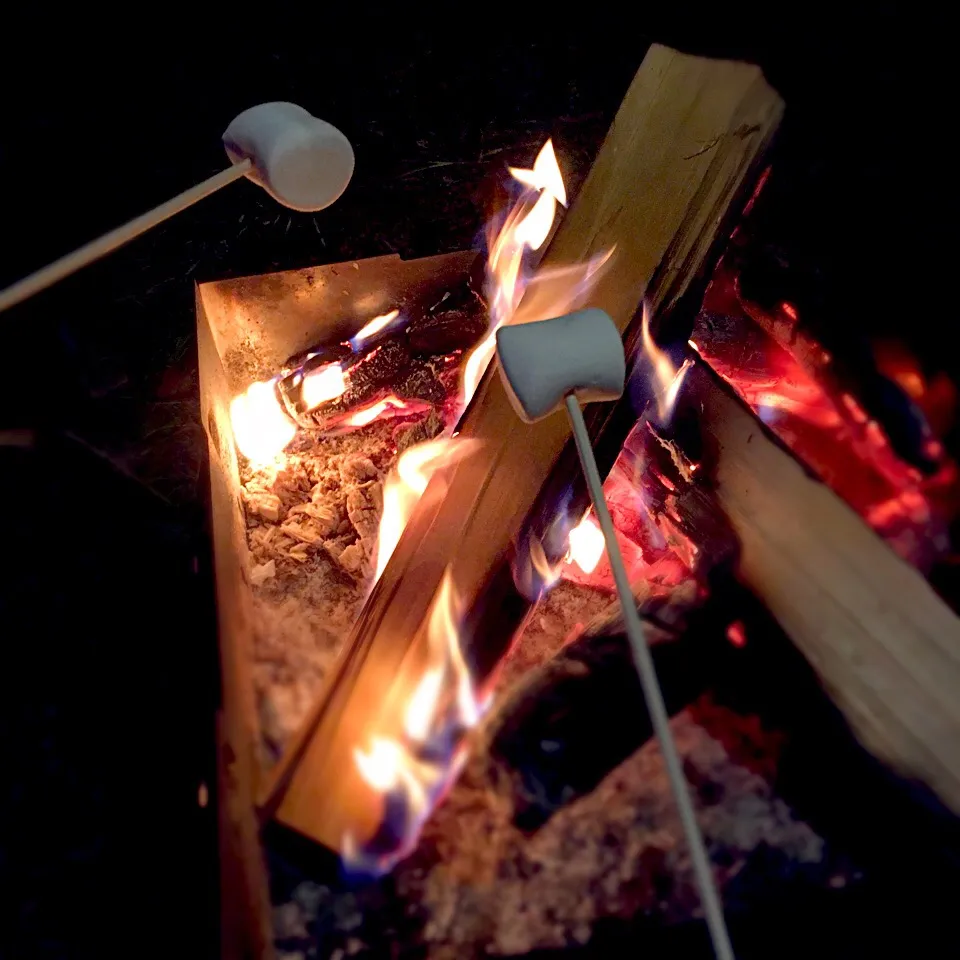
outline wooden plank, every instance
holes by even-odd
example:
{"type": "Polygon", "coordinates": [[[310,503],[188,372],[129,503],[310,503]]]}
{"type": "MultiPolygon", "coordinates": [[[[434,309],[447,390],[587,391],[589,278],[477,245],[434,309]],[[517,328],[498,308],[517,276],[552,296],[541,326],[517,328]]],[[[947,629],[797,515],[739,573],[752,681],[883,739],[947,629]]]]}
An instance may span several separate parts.
{"type": "MultiPolygon", "coordinates": [[[[485,639],[505,632],[483,630],[483,612],[517,607],[517,598],[507,585],[509,553],[541,489],[567,445],[570,431],[562,413],[530,426],[518,422],[495,372],[489,370],[461,426],[461,437],[481,442],[481,453],[463,460],[428,488],[358,622],[327,695],[308,720],[278,768],[264,807],[286,826],[337,849],[348,830],[361,839],[371,835],[381,817],[380,799],[359,778],[351,752],[381,730],[399,729],[399,708],[410,694],[425,665],[425,624],[442,577],[447,570],[469,616],[462,642],[474,662],[485,639]]],[[[616,246],[616,259],[591,296],[590,304],[604,308],[629,336],[644,296],[657,311],[669,308],[700,273],[736,199],[779,122],[783,104],[754,65],[696,58],[654,45],[634,80],[579,197],[561,224],[545,258],[545,266],[580,262],[616,246]]],[[[517,321],[540,319],[537,302],[523,300],[517,321]]]]}
{"type": "Polygon", "coordinates": [[[715,484],[715,493],[741,543],[739,577],[757,594],[821,677],[825,686],[864,745],[902,775],[926,782],[950,808],[960,812],[960,620],[917,571],[894,553],[841,499],[800,465],[729,390],[701,366],[688,375],[683,401],[695,404],[705,437],[704,472],[715,484]]]}
{"type": "Polygon", "coordinates": [[[249,647],[250,599],[242,569],[244,522],[235,492],[239,485],[236,457],[230,437],[228,406],[231,393],[206,313],[202,294],[197,290],[198,341],[202,419],[208,432],[215,570],[217,594],[222,706],[217,718],[217,788],[220,870],[220,912],[221,956],[233,960],[270,960],[273,954],[267,881],[259,840],[259,827],[254,807],[259,769],[257,757],[258,730],[250,665],[252,652],[249,647]]]}

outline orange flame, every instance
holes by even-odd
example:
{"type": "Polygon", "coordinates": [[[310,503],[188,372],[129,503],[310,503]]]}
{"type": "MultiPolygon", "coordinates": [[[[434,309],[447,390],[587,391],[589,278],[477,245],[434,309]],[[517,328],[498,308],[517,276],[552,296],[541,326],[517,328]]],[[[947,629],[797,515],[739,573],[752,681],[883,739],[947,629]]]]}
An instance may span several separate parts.
{"type": "Polygon", "coordinates": [[[367,425],[389,411],[401,411],[406,410],[408,405],[400,399],[392,395],[382,400],[361,408],[347,418],[346,422],[349,426],[360,427],[367,425]]]}
{"type": "Polygon", "coordinates": [[[385,314],[381,315],[374,318],[358,331],[354,336],[350,338],[349,342],[355,351],[367,340],[384,329],[399,317],[399,310],[395,309],[385,314]]]}
{"type": "Polygon", "coordinates": [[[425,672],[407,706],[404,721],[404,730],[408,738],[418,743],[426,740],[430,732],[441,695],[444,677],[442,666],[433,666],[425,672]]]}
{"type": "Polygon", "coordinates": [[[571,530],[569,537],[569,559],[578,565],[584,573],[592,573],[597,566],[605,550],[605,541],[602,531],[588,514],[581,521],[578,525],[571,530]]]}
{"type": "Polygon", "coordinates": [[[527,552],[531,566],[536,576],[534,583],[534,596],[539,596],[553,587],[559,579],[561,574],[560,564],[552,565],[547,556],[542,541],[533,534],[529,534],[527,552]]]}
{"type": "Polygon", "coordinates": [[[402,749],[396,742],[379,737],[373,737],[371,743],[371,748],[368,753],[358,749],[354,751],[355,760],[363,778],[376,790],[383,792],[394,788],[398,780],[398,773],[402,760],[402,749]]]}
{"type": "Polygon", "coordinates": [[[293,420],[286,414],[276,392],[277,379],[252,383],[246,391],[232,400],[229,411],[235,443],[238,450],[254,465],[263,465],[269,463],[280,454],[295,436],[297,427],[293,420]]]}
{"type": "Polygon", "coordinates": [[[491,322],[490,333],[472,352],[464,366],[462,400],[464,408],[469,403],[495,350],[495,332],[498,327],[510,321],[522,295],[524,286],[523,263],[525,255],[540,248],[548,235],[553,223],[557,201],[566,204],[566,193],[552,144],[549,139],[538,154],[532,170],[509,168],[511,175],[526,188],[497,231],[488,240],[489,249],[487,263],[487,293],[491,322]],[[531,204],[531,190],[540,194],[531,204]]]}
{"type": "Polygon", "coordinates": [[[694,361],[690,358],[686,358],[678,370],[667,355],[656,345],[650,332],[650,313],[648,305],[644,302],[641,333],[643,350],[651,364],[659,420],[664,423],[669,419],[686,374],[694,361]]]}
{"type": "MultiPolygon", "coordinates": [[[[434,597],[426,627],[426,658],[421,672],[391,718],[384,716],[381,729],[354,753],[359,774],[372,789],[400,801],[389,808],[405,810],[402,828],[390,827],[402,839],[398,850],[376,850],[376,841],[361,850],[352,836],[343,837],[343,852],[346,860],[371,863],[381,870],[405,855],[430,807],[456,773],[464,752],[459,747],[465,732],[480,720],[485,704],[479,701],[460,641],[463,610],[448,567],[434,597]]],[[[511,175],[524,189],[516,204],[489,234],[486,296],[491,316],[488,335],[473,351],[464,364],[461,400],[466,407],[495,351],[495,330],[505,323],[536,320],[556,316],[581,306],[613,251],[604,251],[586,263],[544,270],[531,277],[527,257],[544,245],[553,226],[557,204],[566,204],[566,191],[551,142],[547,141],[530,170],[510,168],[511,175]],[[525,301],[522,317],[517,312],[522,297],[525,301]]],[[[420,497],[437,473],[475,451],[476,441],[442,438],[410,448],[401,456],[383,488],[383,511],[378,540],[375,577],[380,578],[420,497]]],[[[540,542],[531,543],[531,559],[546,582],[554,582],[559,570],[550,568],[540,542]]]]}
{"type": "Polygon", "coordinates": [[[455,443],[451,438],[439,438],[411,447],[401,455],[394,470],[387,478],[383,490],[383,511],[379,529],[375,579],[379,578],[395,548],[412,513],[432,476],[444,467],[458,462],[477,448],[475,442],[463,440],[455,443]]]}
{"type": "Polygon", "coordinates": [[[462,605],[454,587],[451,572],[448,566],[438,590],[427,627],[429,646],[434,658],[442,658],[445,673],[451,676],[456,690],[456,721],[460,726],[473,727],[480,719],[480,707],[475,695],[471,677],[460,647],[459,636],[459,626],[463,616],[462,605]]]}
{"type": "Polygon", "coordinates": [[[304,375],[301,388],[301,399],[305,409],[309,411],[324,403],[341,396],[346,390],[347,386],[343,370],[339,364],[329,364],[310,371],[304,375]]]}
{"type": "Polygon", "coordinates": [[[519,182],[532,189],[546,192],[557,200],[561,204],[565,206],[567,201],[565,187],[551,140],[548,139],[538,154],[532,170],[512,167],[508,167],[510,174],[519,182]]]}
{"type": "MultiPolygon", "coordinates": [[[[399,848],[373,856],[380,869],[391,865],[407,853],[434,800],[457,773],[462,754],[458,744],[465,732],[479,721],[482,711],[474,692],[471,677],[459,644],[459,624],[463,614],[448,567],[434,598],[427,626],[427,666],[403,711],[402,732],[395,737],[376,735],[370,738],[368,750],[353,749],[354,759],[361,777],[372,789],[381,794],[402,792],[405,815],[399,848]],[[432,743],[428,758],[424,747],[432,743]]],[[[363,860],[363,854],[352,835],[343,837],[343,854],[349,860],[363,860]]]]}
{"type": "Polygon", "coordinates": [[[552,143],[549,139],[539,153],[532,169],[508,168],[512,177],[525,188],[505,218],[489,224],[486,291],[491,323],[489,333],[472,352],[464,365],[461,398],[463,409],[469,404],[495,351],[495,332],[503,324],[540,320],[561,315],[582,306],[613,251],[604,251],[585,263],[542,270],[532,275],[527,261],[530,255],[542,247],[550,233],[555,219],[557,204],[566,205],[566,192],[552,143]]]}

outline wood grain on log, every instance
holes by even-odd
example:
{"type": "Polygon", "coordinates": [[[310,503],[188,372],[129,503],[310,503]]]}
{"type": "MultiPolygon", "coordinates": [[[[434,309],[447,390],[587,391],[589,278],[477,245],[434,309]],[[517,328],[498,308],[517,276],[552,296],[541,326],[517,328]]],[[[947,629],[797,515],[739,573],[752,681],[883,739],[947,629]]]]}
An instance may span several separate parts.
{"type": "Polygon", "coordinates": [[[960,621],[915,569],[897,556],[841,499],[803,468],[766,430],[749,410],[701,366],[690,373],[683,400],[696,408],[704,432],[704,473],[715,484],[715,493],[741,543],[739,573],[744,583],[756,593],[820,676],[826,688],[864,745],[902,775],[924,781],[949,806],[960,811],[960,621]]]}
{"type": "MultiPolygon", "coordinates": [[[[501,622],[524,608],[503,577],[510,552],[541,489],[568,443],[570,430],[561,412],[530,427],[517,420],[495,371],[489,369],[461,426],[461,436],[481,442],[482,452],[459,463],[427,489],[385,571],[368,600],[325,698],[306,724],[278,768],[265,809],[285,825],[337,849],[347,829],[362,839],[372,833],[381,815],[379,798],[364,784],[354,766],[353,749],[384,729],[399,729],[399,709],[423,672],[426,661],[425,627],[436,592],[447,569],[468,616],[462,640],[469,656],[490,637],[509,637],[513,629],[493,631],[484,626],[484,613],[494,606],[501,622]]],[[[744,185],[779,122],[783,104],[755,66],[693,57],[654,45],[633,82],[578,199],[557,230],[543,265],[575,264],[615,247],[617,257],[590,297],[590,304],[605,309],[628,336],[644,297],[656,311],[670,308],[700,274],[744,185]]],[[[517,322],[541,319],[539,299],[527,296],[518,309],[517,322]]]]}

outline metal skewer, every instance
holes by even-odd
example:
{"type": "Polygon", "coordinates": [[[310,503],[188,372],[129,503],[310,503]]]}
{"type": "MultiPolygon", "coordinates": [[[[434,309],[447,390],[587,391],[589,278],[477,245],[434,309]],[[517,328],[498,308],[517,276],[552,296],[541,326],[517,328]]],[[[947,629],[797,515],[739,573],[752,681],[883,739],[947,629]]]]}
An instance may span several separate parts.
{"type": "Polygon", "coordinates": [[[629,642],[654,730],[658,740],[691,855],[695,874],[715,954],[719,960],[735,960],[702,834],[696,819],[689,789],[669,723],[669,718],[642,622],[639,616],[609,510],[603,492],[602,482],[580,406],[575,393],[565,397],[565,406],[596,516],[605,540],[608,557],[619,597],[629,642]]]}
{"type": "Polygon", "coordinates": [[[597,309],[588,309],[550,320],[500,328],[496,336],[501,376],[515,410],[525,421],[535,421],[552,413],[562,402],[570,422],[581,465],[606,546],[633,657],[688,844],[713,949],[718,960],[735,960],[714,877],[672,732],[664,700],[603,491],[602,482],[579,400],[612,400],[623,394],[625,375],[625,357],[619,331],[606,313],[597,309]]]}

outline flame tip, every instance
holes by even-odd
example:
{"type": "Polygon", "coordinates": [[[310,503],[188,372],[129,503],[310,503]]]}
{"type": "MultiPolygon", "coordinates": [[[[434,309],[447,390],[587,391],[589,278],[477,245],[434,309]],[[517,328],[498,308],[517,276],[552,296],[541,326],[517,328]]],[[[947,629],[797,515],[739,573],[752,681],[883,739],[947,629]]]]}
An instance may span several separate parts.
{"type": "Polygon", "coordinates": [[[592,573],[596,568],[606,549],[605,539],[602,532],[588,512],[583,518],[578,525],[571,530],[569,536],[569,558],[586,574],[592,573]]]}

